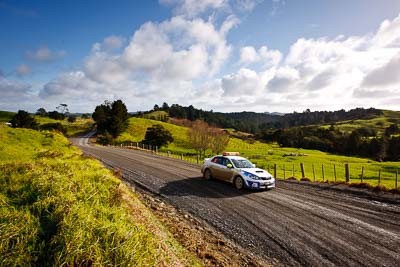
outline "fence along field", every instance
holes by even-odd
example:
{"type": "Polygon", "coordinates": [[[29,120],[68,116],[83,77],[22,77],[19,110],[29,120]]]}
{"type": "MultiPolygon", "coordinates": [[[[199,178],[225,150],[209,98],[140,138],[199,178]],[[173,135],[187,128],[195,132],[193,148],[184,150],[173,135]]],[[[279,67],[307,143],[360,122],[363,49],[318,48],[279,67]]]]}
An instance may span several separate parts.
{"type": "MultiPolygon", "coordinates": [[[[277,174],[278,178],[288,178],[294,176],[297,180],[302,178],[300,167],[300,163],[304,164],[305,172],[305,176],[312,181],[314,180],[313,176],[312,167],[314,164],[315,181],[322,181],[322,163],[324,166],[324,181],[335,181],[334,170],[334,164],[336,169],[336,182],[345,182],[345,176],[344,165],[349,163],[349,183],[360,183],[362,170],[364,167],[363,178],[363,183],[367,183],[373,186],[382,185],[389,189],[394,189],[396,172],[400,172],[400,162],[378,162],[370,159],[330,154],[316,150],[281,147],[276,144],[263,143],[258,141],[250,142],[237,138],[231,137],[228,145],[225,151],[239,151],[241,155],[248,158],[259,167],[272,170],[275,163],[277,166],[277,174]],[[289,174],[291,171],[294,163],[294,175],[289,174]],[[381,175],[381,179],[379,184],[379,171],[381,175]],[[290,156],[294,154],[298,156],[290,156]]],[[[145,133],[147,128],[155,124],[159,124],[172,133],[174,141],[167,146],[157,150],[157,152],[169,156],[188,161],[194,163],[198,162],[196,152],[191,146],[187,138],[188,128],[164,122],[149,119],[139,118],[130,118],[128,130],[121,134],[116,143],[132,147],[136,146],[143,149],[143,144],[139,143],[144,139],[145,133]]],[[[145,147],[146,149],[155,151],[156,148],[145,147]]],[[[213,156],[212,152],[208,151],[206,156],[213,156]]],[[[203,163],[203,159],[199,159],[199,164],[203,163]]]]}
{"type": "MultiPolygon", "coordinates": [[[[363,162],[341,163],[333,163],[287,162],[288,161],[275,163],[272,161],[268,161],[268,157],[264,157],[259,154],[252,154],[247,157],[260,168],[266,169],[278,179],[288,179],[307,180],[315,182],[358,183],[368,186],[382,186],[388,189],[398,189],[398,183],[399,167],[394,166],[383,163],[367,163],[363,162]],[[369,168],[367,166],[375,166],[369,168]]],[[[119,144],[120,147],[142,150],[169,157],[186,161],[195,164],[202,164],[203,160],[192,153],[178,153],[164,149],[159,150],[159,147],[154,147],[138,142],[119,144]]],[[[286,156],[289,161],[295,157],[307,157],[307,154],[301,153],[290,153],[286,156]]]]}

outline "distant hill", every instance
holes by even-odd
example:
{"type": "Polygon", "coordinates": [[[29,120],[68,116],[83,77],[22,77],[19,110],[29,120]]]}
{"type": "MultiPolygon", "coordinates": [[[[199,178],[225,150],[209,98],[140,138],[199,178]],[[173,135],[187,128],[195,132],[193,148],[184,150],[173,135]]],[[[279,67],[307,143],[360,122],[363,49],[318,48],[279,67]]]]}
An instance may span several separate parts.
{"type": "Polygon", "coordinates": [[[1,123],[8,122],[10,121],[15,114],[14,112],[4,111],[0,111],[0,121],[1,123]]]}
{"type": "MultiPolygon", "coordinates": [[[[167,114],[171,118],[186,119],[192,121],[199,119],[203,120],[216,127],[237,129],[235,130],[254,134],[258,134],[268,130],[287,128],[297,126],[320,125],[325,125],[338,124],[338,122],[343,122],[343,129],[347,123],[357,128],[353,121],[369,121],[373,120],[378,126],[376,130],[380,131],[392,123],[398,123],[400,116],[400,112],[395,111],[381,110],[373,108],[366,109],[362,108],[358,108],[345,111],[344,109],[336,111],[313,111],[307,110],[300,113],[295,112],[286,114],[280,113],[266,113],[247,112],[249,111],[227,113],[210,111],[206,111],[196,108],[191,105],[186,107],[175,104],[168,106],[165,102],[161,109],[157,104],[153,110],[144,113],[149,119],[149,116],[160,117],[159,114],[167,114]]],[[[360,125],[364,123],[360,122],[360,125]]]]}

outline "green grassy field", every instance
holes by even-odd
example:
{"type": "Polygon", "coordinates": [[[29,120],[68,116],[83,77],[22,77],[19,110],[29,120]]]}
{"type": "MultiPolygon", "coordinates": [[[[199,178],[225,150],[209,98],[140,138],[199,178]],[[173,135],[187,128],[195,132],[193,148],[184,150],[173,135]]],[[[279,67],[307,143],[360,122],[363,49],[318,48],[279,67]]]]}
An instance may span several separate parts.
{"type": "Polygon", "coordinates": [[[163,119],[168,117],[168,113],[165,111],[160,110],[158,111],[154,111],[143,115],[144,118],[148,119],[159,120],[163,120],[163,119]]]}
{"type": "Polygon", "coordinates": [[[2,111],[0,111],[0,123],[2,123],[9,122],[15,114],[14,112],[2,111]]]}
{"type": "Polygon", "coordinates": [[[164,228],[143,205],[129,188],[102,166],[98,161],[82,156],[80,151],[71,145],[66,138],[56,133],[42,132],[26,129],[15,129],[0,125],[0,209],[0,266],[168,266],[182,265],[187,266],[199,265],[196,259],[179,245],[164,228]]]}
{"type": "Polygon", "coordinates": [[[63,120],[55,120],[47,117],[43,117],[35,115],[34,117],[36,121],[39,125],[50,123],[61,123],[66,130],[67,130],[66,134],[68,137],[86,133],[93,127],[94,121],[91,119],[85,119],[77,118],[75,122],[68,122],[67,119],[63,120]]]}
{"type": "MultiPolygon", "coordinates": [[[[363,127],[375,130],[378,135],[382,135],[387,127],[388,127],[392,124],[400,124],[400,111],[395,111],[383,110],[383,116],[367,120],[361,120],[341,121],[334,124],[336,128],[345,133],[350,133],[355,130],[359,128],[363,127]]],[[[330,127],[330,123],[321,127],[328,129],[330,127]]]]}
{"type": "MultiPolygon", "coordinates": [[[[231,138],[226,151],[237,151],[251,160],[261,168],[268,169],[273,173],[273,166],[277,163],[277,177],[280,178],[296,177],[297,179],[301,178],[300,162],[305,165],[305,176],[311,180],[314,180],[314,172],[316,181],[335,181],[334,167],[336,170],[336,182],[345,181],[345,173],[344,164],[348,163],[350,170],[350,182],[356,183],[360,181],[362,169],[364,166],[363,181],[374,186],[378,184],[379,171],[381,171],[381,180],[380,184],[388,188],[395,188],[395,175],[396,171],[400,171],[400,162],[377,162],[370,159],[335,155],[315,150],[301,149],[281,147],[276,144],[270,144],[258,142],[250,143],[238,138],[231,138]],[[292,153],[304,156],[285,156],[292,153]],[[322,165],[324,165],[324,180],[322,173],[322,165]]],[[[188,128],[157,121],[139,118],[130,118],[128,130],[121,135],[117,140],[119,142],[139,142],[143,140],[145,135],[146,129],[154,124],[160,124],[171,132],[175,141],[164,148],[160,149],[160,153],[169,151],[174,154],[179,158],[182,153],[188,161],[196,162],[194,149],[191,148],[187,136],[188,128]]],[[[208,155],[212,156],[211,151],[208,151],[208,155]]]]}

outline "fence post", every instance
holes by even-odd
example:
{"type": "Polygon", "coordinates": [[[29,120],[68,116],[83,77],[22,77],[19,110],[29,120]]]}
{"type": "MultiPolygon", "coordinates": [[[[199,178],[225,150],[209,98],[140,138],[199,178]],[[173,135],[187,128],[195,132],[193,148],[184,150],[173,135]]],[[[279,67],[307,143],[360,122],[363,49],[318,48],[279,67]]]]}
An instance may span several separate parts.
{"type": "Polygon", "coordinates": [[[350,179],[349,165],[347,162],[345,165],[345,173],[346,183],[348,183],[350,179]]]}
{"type": "Polygon", "coordinates": [[[363,165],[362,167],[361,173],[360,180],[361,178],[361,183],[363,183],[364,167],[363,165]]]}
{"type": "Polygon", "coordinates": [[[314,183],[315,181],[315,171],[314,164],[312,164],[313,178],[314,183]]]}
{"type": "Polygon", "coordinates": [[[181,153],[181,155],[180,159],[183,160],[183,153],[181,153]]]}
{"type": "Polygon", "coordinates": [[[167,152],[167,157],[170,157],[170,151],[167,152]]]}
{"type": "Polygon", "coordinates": [[[303,163],[300,163],[301,172],[302,174],[302,178],[305,178],[305,174],[304,165],[303,163]]]}
{"type": "Polygon", "coordinates": [[[324,170],[324,166],[322,163],[322,173],[323,183],[325,179],[324,170]]]}
{"type": "Polygon", "coordinates": [[[284,175],[284,179],[286,179],[286,172],[285,163],[283,166],[284,175]]]}
{"type": "Polygon", "coordinates": [[[274,176],[277,180],[277,165],[275,162],[274,167],[274,176]]]}
{"type": "Polygon", "coordinates": [[[293,165],[292,163],[292,177],[296,177],[295,176],[294,163],[293,165]]]}
{"type": "Polygon", "coordinates": [[[270,165],[268,163],[267,167],[269,174],[270,172],[270,165]]]}
{"type": "Polygon", "coordinates": [[[334,173],[335,183],[337,179],[336,172],[336,166],[334,163],[334,173]]]}
{"type": "Polygon", "coordinates": [[[398,187],[398,170],[396,170],[395,183],[395,189],[399,188],[398,187]]]}
{"type": "Polygon", "coordinates": [[[196,154],[196,161],[198,165],[199,163],[199,156],[200,155],[196,154]]]}
{"type": "Polygon", "coordinates": [[[378,178],[378,185],[380,185],[381,181],[381,169],[379,169],[378,178]]]}

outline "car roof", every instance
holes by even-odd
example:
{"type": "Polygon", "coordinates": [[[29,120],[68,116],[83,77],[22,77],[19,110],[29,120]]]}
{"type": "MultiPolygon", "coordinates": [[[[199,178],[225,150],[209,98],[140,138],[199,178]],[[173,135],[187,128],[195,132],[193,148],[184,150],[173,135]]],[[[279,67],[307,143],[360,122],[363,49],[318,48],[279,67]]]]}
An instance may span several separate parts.
{"type": "Polygon", "coordinates": [[[246,158],[239,156],[230,156],[218,155],[213,157],[223,157],[231,159],[240,160],[247,160],[246,158]]]}

